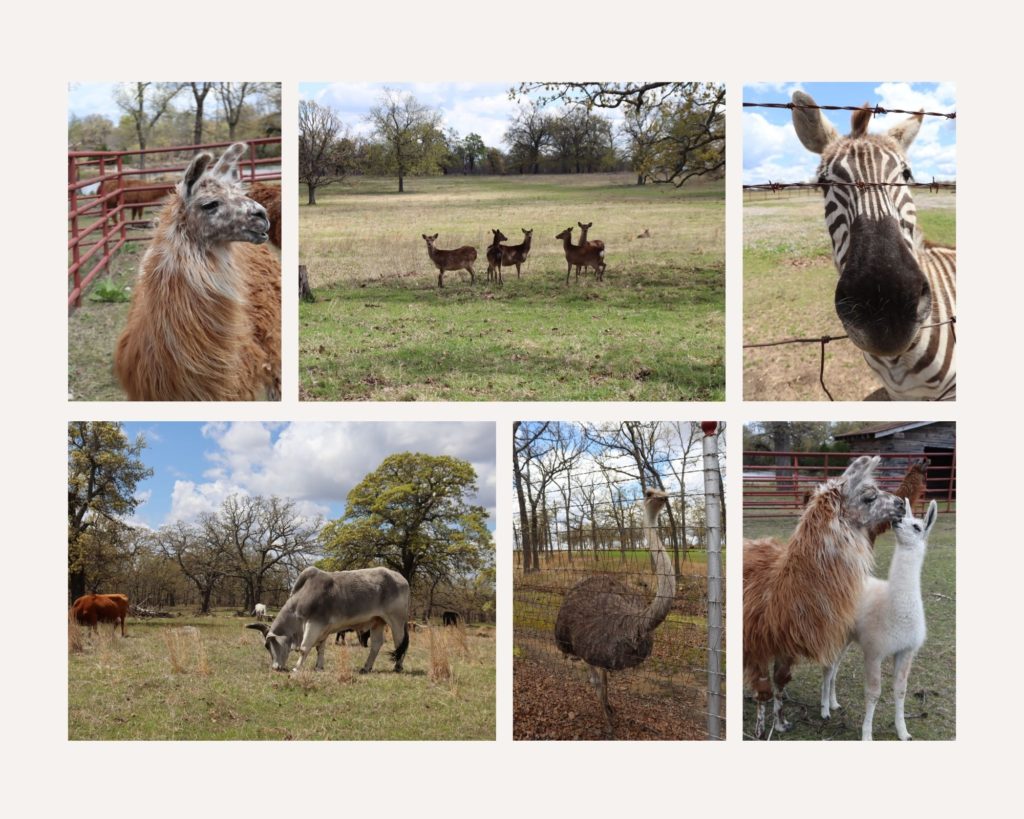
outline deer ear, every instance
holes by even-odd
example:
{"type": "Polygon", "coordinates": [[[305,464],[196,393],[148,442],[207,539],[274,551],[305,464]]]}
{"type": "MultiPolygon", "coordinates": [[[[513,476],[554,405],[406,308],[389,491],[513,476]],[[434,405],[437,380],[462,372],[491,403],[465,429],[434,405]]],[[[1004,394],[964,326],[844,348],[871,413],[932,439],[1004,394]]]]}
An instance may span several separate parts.
{"type": "Polygon", "coordinates": [[[211,154],[204,152],[198,154],[194,157],[185,171],[183,177],[183,187],[181,194],[183,199],[188,200],[192,195],[193,188],[195,184],[202,176],[208,167],[213,158],[211,154]]]}
{"type": "MultiPolygon", "coordinates": [[[[792,115],[793,124],[798,137],[805,148],[814,153],[821,154],[827,145],[839,138],[838,133],[833,125],[829,122],[820,109],[814,108],[792,108],[792,115]]],[[[806,106],[816,106],[814,99],[801,91],[795,91],[791,100],[797,105],[806,106]]]]}

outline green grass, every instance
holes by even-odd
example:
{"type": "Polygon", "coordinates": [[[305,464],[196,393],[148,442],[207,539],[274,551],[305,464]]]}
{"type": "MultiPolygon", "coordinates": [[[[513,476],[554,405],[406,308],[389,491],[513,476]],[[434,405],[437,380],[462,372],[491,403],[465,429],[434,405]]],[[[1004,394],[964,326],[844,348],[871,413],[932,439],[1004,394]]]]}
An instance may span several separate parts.
{"type": "MultiPolygon", "coordinates": [[[[744,201],[744,344],[762,343],[791,338],[819,338],[824,335],[838,336],[844,334],[834,307],[836,275],[825,225],[821,195],[816,192],[778,195],[748,194],[744,201]]],[[[828,400],[819,383],[821,348],[819,344],[794,344],[744,350],[744,397],[749,400],[828,400]]],[[[877,393],[881,385],[866,364],[860,351],[847,340],[838,340],[826,346],[825,383],[836,400],[858,400],[881,397],[877,393]]],[[[915,190],[918,219],[926,237],[933,242],[955,245],[956,217],[954,195],[946,192],[935,194],[915,190]]]]}
{"type": "Polygon", "coordinates": [[[721,183],[682,189],[632,185],[626,176],[569,176],[412,179],[405,195],[393,193],[394,180],[362,179],[318,192],[319,206],[300,206],[301,261],[306,264],[318,301],[300,306],[300,380],[303,398],[318,400],[717,400],[724,398],[724,195],[721,183]],[[597,283],[592,273],[566,284],[564,253],[555,233],[579,221],[594,221],[591,237],[607,245],[605,279],[597,283]],[[520,227],[534,230],[532,249],[520,279],[506,269],[504,287],[487,284],[485,253],[492,227],[501,228],[513,244],[521,240],[520,227]],[[442,290],[420,234],[437,232],[441,249],[470,244],[478,249],[476,285],[465,273],[448,272],[442,290]],[[635,239],[647,227],[652,238],[635,239]]]}
{"type": "MultiPolygon", "coordinates": [[[[940,503],[939,516],[932,533],[922,572],[922,593],[929,636],[911,667],[906,703],[907,727],[915,740],[950,740],[956,737],[956,515],[945,512],[945,505],[940,503]]],[[[864,709],[863,678],[863,656],[859,647],[853,646],[848,651],[841,666],[836,686],[837,696],[842,708],[826,722],[819,715],[821,667],[804,662],[795,666],[792,680],[786,688],[788,698],[786,717],[794,724],[792,731],[771,739],[794,740],[859,740],[864,709]]],[[[883,662],[882,694],[875,711],[873,736],[875,740],[896,740],[892,686],[892,659],[883,662]]],[[[788,537],[795,525],[795,519],[744,519],[744,538],[788,537]]],[[[895,539],[890,531],[876,541],[876,576],[887,577],[895,539]]],[[[744,736],[751,739],[755,717],[755,706],[747,691],[744,700],[744,736]]]]}
{"type": "Polygon", "coordinates": [[[87,638],[85,651],[69,655],[69,697],[68,734],[70,739],[306,740],[321,739],[493,740],[495,736],[495,660],[493,627],[468,626],[465,654],[452,635],[447,644],[453,679],[434,683],[429,679],[430,655],[428,631],[412,632],[403,672],[395,675],[385,653],[392,647],[388,639],[370,675],[357,674],[367,650],[357,646],[335,647],[329,639],[324,672],[273,673],[259,633],[242,628],[248,620],[225,614],[212,617],[184,617],[167,620],[127,621],[128,638],[110,637],[108,629],[87,638]],[[166,636],[183,626],[193,626],[199,633],[180,636],[179,671],[174,671],[166,636]],[[339,667],[346,656],[350,674],[339,680],[339,667]]]}

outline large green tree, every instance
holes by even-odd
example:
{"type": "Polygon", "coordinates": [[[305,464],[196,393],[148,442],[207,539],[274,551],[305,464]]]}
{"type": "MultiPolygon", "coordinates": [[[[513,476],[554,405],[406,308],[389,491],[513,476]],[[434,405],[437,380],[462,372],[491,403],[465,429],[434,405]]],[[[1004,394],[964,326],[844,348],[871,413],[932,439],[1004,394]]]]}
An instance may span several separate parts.
{"type": "Polygon", "coordinates": [[[141,435],[131,444],[119,424],[104,422],[73,422],[68,425],[68,547],[69,599],[73,600],[85,593],[90,566],[88,556],[95,553],[96,545],[92,530],[101,522],[116,524],[134,511],[140,501],[135,495],[137,484],[154,473],[139,458],[146,442],[141,435]]]}
{"type": "Polygon", "coordinates": [[[487,514],[484,508],[470,503],[469,499],[477,493],[476,472],[470,463],[453,457],[399,452],[391,456],[350,491],[344,516],[323,527],[321,541],[330,566],[336,569],[349,569],[383,565],[400,572],[413,586],[418,580],[426,583],[449,582],[472,574],[492,562],[493,540],[487,528],[487,514]]]}
{"type": "Polygon", "coordinates": [[[404,180],[407,175],[429,171],[436,168],[448,149],[441,128],[441,114],[420,102],[410,94],[385,88],[378,104],[370,109],[367,119],[374,128],[374,136],[384,147],[385,172],[398,175],[398,192],[404,192],[404,180]]]}

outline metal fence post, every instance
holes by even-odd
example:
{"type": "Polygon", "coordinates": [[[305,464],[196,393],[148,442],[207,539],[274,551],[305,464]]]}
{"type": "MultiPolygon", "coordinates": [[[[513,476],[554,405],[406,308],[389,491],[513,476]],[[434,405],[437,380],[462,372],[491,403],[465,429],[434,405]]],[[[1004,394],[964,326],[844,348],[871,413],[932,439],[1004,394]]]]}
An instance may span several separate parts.
{"type": "Polygon", "coordinates": [[[707,536],[708,653],[708,706],[707,727],[709,739],[722,739],[721,696],[722,675],[721,670],[722,639],[724,634],[723,619],[721,555],[721,496],[722,488],[719,484],[718,457],[716,431],[718,422],[702,422],[705,505],[707,536]]]}

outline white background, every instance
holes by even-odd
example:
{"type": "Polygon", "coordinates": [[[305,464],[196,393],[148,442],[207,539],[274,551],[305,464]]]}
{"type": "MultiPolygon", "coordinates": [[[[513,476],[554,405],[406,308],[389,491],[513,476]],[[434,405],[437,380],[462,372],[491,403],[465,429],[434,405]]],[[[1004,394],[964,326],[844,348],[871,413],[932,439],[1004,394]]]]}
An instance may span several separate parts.
{"type": "MultiPolygon", "coordinates": [[[[5,427],[3,606],[3,805],[15,815],[69,815],[80,810],[136,817],[294,812],[436,816],[580,815],[737,816],[740,810],[782,815],[991,814],[1018,812],[1021,707],[1020,621],[1012,607],[1021,597],[1020,448],[1020,206],[1020,25],[982,4],[868,2],[764,4],[597,3],[269,3],[255,0],[216,8],[211,3],[58,5],[37,3],[5,15],[2,220],[7,263],[3,301],[5,427]],[[508,77],[557,80],[690,79],[726,81],[729,89],[727,230],[728,400],[723,404],[357,404],[184,406],[68,403],[66,399],[66,199],[66,82],[149,79],[275,80],[284,83],[285,168],[294,168],[296,86],[300,80],[397,81],[487,80],[508,77]],[[729,422],[730,500],[738,499],[742,420],[958,420],[958,739],[947,743],[755,743],[740,741],[740,503],[729,502],[728,631],[728,741],[720,743],[512,743],[511,734],[510,424],[514,419],[721,419],[729,422]],[[67,738],[65,517],[66,423],[70,419],[141,420],[331,419],[420,420],[492,420],[498,423],[498,473],[510,478],[498,501],[499,607],[497,741],[481,743],[68,743],[67,738]],[[739,105],[745,80],[955,80],[958,100],[959,400],[955,406],[741,403],[741,158],[739,105]]],[[[296,292],[285,275],[284,395],[296,395],[296,292]]],[[[285,225],[284,270],[296,270],[297,222],[294,209],[285,225]]],[[[285,177],[285,201],[298,201],[295,177],[285,177]]]]}

